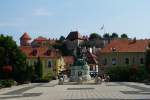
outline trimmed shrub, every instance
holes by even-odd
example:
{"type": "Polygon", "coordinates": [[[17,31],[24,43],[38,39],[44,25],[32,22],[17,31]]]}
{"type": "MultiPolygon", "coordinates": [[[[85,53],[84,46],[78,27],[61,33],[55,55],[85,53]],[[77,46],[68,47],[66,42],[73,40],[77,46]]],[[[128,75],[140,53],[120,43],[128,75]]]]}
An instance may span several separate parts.
{"type": "Polygon", "coordinates": [[[39,78],[33,80],[32,82],[41,83],[45,82],[49,82],[52,78],[52,73],[50,71],[48,74],[43,77],[39,79],[39,78]]]}
{"type": "Polygon", "coordinates": [[[144,81],[148,76],[148,72],[147,72],[145,67],[144,66],[140,66],[136,68],[133,68],[135,67],[130,68],[130,79],[128,80],[133,81],[141,82],[144,81]]]}
{"type": "Polygon", "coordinates": [[[48,82],[52,79],[51,73],[49,73],[40,80],[42,80],[48,82]]]}
{"type": "Polygon", "coordinates": [[[106,73],[110,76],[112,82],[113,81],[129,81],[129,67],[127,66],[114,66],[109,68],[108,68],[106,73]]]}
{"type": "Polygon", "coordinates": [[[106,75],[107,73],[110,77],[111,81],[132,81],[141,82],[147,78],[148,76],[148,74],[144,66],[133,67],[129,66],[112,66],[114,67],[109,67],[106,72],[106,75]]]}
{"type": "Polygon", "coordinates": [[[17,85],[16,81],[12,80],[0,80],[0,87],[11,87],[13,85],[17,85]]]}

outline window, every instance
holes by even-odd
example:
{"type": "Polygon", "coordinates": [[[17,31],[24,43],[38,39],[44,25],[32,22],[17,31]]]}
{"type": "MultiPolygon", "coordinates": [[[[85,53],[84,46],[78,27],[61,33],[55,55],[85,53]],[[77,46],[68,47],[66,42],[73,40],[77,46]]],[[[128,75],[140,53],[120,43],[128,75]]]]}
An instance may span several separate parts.
{"type": "Polygon", "coordinates": [[[90,71],[94,70],[93,69],[93,66],[90,66],[90,71]]]}
{"type": "Polygon", "coordinates": [[[96,66],[95,67],[94,65],[93,70],[96,71],[96,66]]]}
{"type": "Polygon", "coordinates": [[[114,57],[112,60],[112,65],[116,65],[116,59],[114,57]]]}
{"type": "Polygon", "coordinates": [[[48,61],[48,67],[51,68],[52,66],[51,61],[48,61]]]}
{"type": "Polygon", "coordinates": [[[129,64],[129,58],[125,58],[125,64],[129,64]]]}
{"type": "Polygon", "coordinates": [[[144,64],[144,59],[142,58],[140,58],[140,64],[144,64]]]}
{"type": "Polygon", "coordinates": [[[114,53],[116,50],[116,48],[111,48],[114,53]]]}
{"type": "Polygon", "coordinates": [[[47,50],[47,55],[50,56],[51,54],[51,50],[47,50]]]}
{"type": "Polygon", "coordinates": [[[133,58],[133,65],[135,62],[135,58],[133,58]]]}
{"type": "Polygon", "coordinates": [[[31,65],[30,60],[27,61],[28,65],[31,65]]]}
{"type": "Polygon", "coordinates": [[[103,61],[103,65],[107,65],[107,59],[104,59],[103,61]]]}
{"type": "Polygon", "coordinates": [[[34,65],[38,64],[37,63],[34,59],[33,64],[34,65]]]}

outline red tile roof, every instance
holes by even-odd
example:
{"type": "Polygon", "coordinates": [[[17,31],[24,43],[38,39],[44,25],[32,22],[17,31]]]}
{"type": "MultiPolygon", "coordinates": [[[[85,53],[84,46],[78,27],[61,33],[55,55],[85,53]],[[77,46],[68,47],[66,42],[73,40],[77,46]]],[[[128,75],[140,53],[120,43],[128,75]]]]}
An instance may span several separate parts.
{"type": "Polygon", "coordinates": [[[56,50],[49,50],[49,48],[47,47],[34,47],[34,48],[30,46],[26,47],[28,46],[21,46],[20,48],[22,52],[26,54],[27,57],[31,58],[34,57],[32,58],[37,57],[35,58],[39,57],[50,58],[60,57],[60,52],[59,54],[58,50],[54,49],[56,50]]]}
{"type": "Polygon", "coordinates": [[[112,40],[106,47],[101,50],[101,53],[105,53],[118,52],[145,52],[146,47],[147,49],[148,44],[150,41],[150,40],[137,40],[133,41],[135,40],[121,39],[114,39],[116,40],[112,40]]]}
{"type": "Polygon", "coordinates": [[[44,37],[40,36],[37,38],[33,40],[36,41],[47,41],[48,39],[44,37]]]}
{"type": "Polygon", "coordinates": [[[86,54],[87,58],[87,62],[90,64],[97,64],[98,63],[97,60],[97,56],[95,54],[91,53],[88,51],[87,52],[87,56],[86,54]]]}
{"type": "Polygon", "coordinates": [[[39,37],[33,40],[32,43],[36,42],[34,43],[40,43],[44,42],[45,44],[45,42],[50,45],[56,44],[56,40],[52,39],[48,39],[44,37],[40,36],[39,37]]]}
{"type": "Polygon", "coordinates": [[[74,64],[74,57],[72,56],[64,56],[63,59],[64,57],[64,61],[67,65],[74,64]]]}
{"type": "Polygon", "coordinates": [[[66,39],[71,40],[82,39],[82,38],[81,34],[77,31],[74,31],[70,32],[66,39]]]}
{"type": "Polygon", "coordinates": [[[21,37],[20,39],[24,39],[31,40],[31,38],[26,31],[21,37]]]}

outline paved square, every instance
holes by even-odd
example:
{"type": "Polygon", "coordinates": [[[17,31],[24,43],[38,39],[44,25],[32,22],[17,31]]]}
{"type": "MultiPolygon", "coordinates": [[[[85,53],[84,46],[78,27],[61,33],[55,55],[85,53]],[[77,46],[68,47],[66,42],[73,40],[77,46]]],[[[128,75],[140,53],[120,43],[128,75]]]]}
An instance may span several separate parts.
{"type": "Polygon", "coordinates": [[[141,83],[125,82],[117,82],[103,83],[99,85],[92,84],[80,85],[70,85],[66,84],[62,85],[56,85],[58,84],[58,80],[57,80],[46,83],[35,83],[18,86],[16,86],[9,88],[5,88],[0,90],[0,100],[150,100],[150,87],[149,85],[145,85],[141,83]]]}

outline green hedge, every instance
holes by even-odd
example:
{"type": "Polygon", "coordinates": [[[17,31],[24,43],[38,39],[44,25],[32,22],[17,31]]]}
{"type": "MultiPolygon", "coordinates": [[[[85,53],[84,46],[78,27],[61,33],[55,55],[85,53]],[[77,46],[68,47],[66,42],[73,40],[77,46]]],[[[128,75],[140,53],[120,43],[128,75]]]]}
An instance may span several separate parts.
{"type": "Polygon", "coordinates": [[[1,88],[6,87],[11,87],[13,85],[17,85],[17,83],[13,80],[0,80],[0,86],[1,88]]]}
{"type": "Polygon", "coordinates": [[[136,67],[128,66],[112,66],[114,67],[109,67],[106,71],[106,75],[107,73],[110,77],[112,82],[113,81],[132,81],[141,82],[147,78],[148,76],[148,74],[144,66],[139,66],[135,68],[136,67]]]}
{"type": "Polygon", "coordinates": [[[52,73],[50,72],[48,73],[46,73],[48,74],[41,78],[35,78],[31,81],[34,82],[38,83],[49,82],[51,79],[52,81],[52,73]]]}

